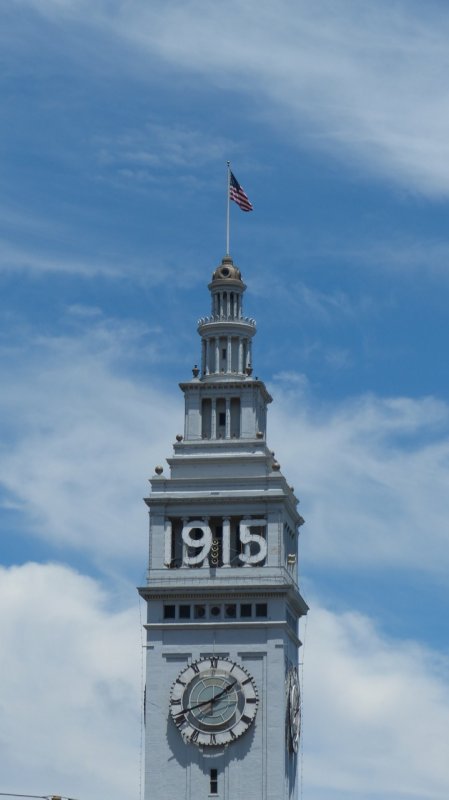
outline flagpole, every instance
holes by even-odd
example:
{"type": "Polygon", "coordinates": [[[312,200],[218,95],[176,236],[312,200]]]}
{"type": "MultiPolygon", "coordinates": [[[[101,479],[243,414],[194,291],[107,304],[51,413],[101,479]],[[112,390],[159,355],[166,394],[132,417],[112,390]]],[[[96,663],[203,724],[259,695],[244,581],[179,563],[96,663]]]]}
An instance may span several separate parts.
{"type": "Polygon", "coordinates": [[[230,238],[230,161],[227,161],[227,204],[226,227],[226,255],[229,256],[230,238]]]}

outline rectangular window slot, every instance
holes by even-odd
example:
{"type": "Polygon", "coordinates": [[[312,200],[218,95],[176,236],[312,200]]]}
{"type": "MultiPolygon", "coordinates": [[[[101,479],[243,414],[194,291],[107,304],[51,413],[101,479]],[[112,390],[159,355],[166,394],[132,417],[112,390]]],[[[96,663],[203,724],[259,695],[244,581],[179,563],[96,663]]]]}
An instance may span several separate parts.
{"type": "Polygon", "coordinates": [[[210,794],[214,795],[218,794],[218,770],[216,769],[211,769],[210,772],[210,794]]]}
{"type": "Polygon", "coordinates": [[[191,610],[190,605],[180,605],[179,608],[179,618],[182,619],[189,619],[191,615],[191,610]]]}
{"type": "Polygon", "coordinates": [[[252,616],[252,605],[250,604],[241,604],[240,609],[240,616],[243,618],[248,618],[252,616]]]}
{"type": "Polygon", "coordinates": [[[267,603],[256,603],[255,607],[255,611],[256,617],[267,617],[267,603]]]}
{"type": "Polygon", "coordinates": [[[164,619],[174,619],[175,617],[175,605],[164,605],[163,612],[164,619]]]}

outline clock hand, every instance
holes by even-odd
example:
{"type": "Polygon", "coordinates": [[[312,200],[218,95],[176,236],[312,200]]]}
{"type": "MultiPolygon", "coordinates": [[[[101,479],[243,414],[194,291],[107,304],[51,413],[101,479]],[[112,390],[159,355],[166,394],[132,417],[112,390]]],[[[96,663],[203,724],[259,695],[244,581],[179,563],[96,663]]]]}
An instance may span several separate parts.
{"type": "Polygon", "coordinates": [[[187,707],[176,713],[174,716],[178,716],[184,714],[188,711],[191,711],[206,705],[212,704],[218,700],[226,693],[230,691],[234,687],[237,682],[236,679],[233,683],[227,686],[222,690],[214,697],[210,698],[195,705],[187,707]]]}

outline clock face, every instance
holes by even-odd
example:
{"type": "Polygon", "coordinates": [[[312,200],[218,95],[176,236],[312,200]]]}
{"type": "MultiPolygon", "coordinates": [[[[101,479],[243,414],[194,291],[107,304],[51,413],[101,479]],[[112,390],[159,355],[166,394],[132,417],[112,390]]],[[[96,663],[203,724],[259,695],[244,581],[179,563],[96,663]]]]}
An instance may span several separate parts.
{"type": "Polygon", "coordinates": [[[288,694],[287,721],[289,736],[289,745],[292,752],[297,753],[299,748],[301,717],[301,710],[300,689],[298,671],[296,667],[292,667],[288,674],[288,694]]]}
{"type": "Polygon", "coordinates": [[[253,679],[247,671],[236,663],[225,658],[211,656],[192,663],[181,672],[172,687],[170,695],[170,715],[186,742],[194,743],[200,746],[219,746],[236,740],[248,729],[255,719],[258,703],[257,689],[253,679]]]}

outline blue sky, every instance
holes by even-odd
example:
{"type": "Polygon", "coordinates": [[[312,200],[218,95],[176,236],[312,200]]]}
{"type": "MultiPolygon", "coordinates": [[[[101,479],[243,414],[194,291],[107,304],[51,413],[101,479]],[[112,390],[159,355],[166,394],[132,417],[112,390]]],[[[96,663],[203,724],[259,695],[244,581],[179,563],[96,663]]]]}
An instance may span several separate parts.
{"type": "Polygon", "coordinates": [[[0,8],[1,78],[0,197],[1,409],[0,512],[2,551],[0,616],[3,732],[0,738],[1,791],[65,794],[77,798],[140,796],[141,611],[134,587],[144,581],[147,551],[146,480],[167,456],[184,419],[179,387],[200,355],[195,321],[209,310],[208,280],[225,251],[225,183],[228,158],[255,207],[250,215],[231,208],[231,252],[248,285],[245,310],[258,321],[253,367],[275,396],[269,419],[269,442],[300,499],[306,523],[301,536],[302,587],[311,609],[304,636],[303,800],[438,800],[449,795],[449,772],[445,750],[449,720],[448,592],[449,432],[448,362],[449,202],[448,8],[446,2],[398,2],[230,0],[226,3],[125,0],[13,0],[0,8]]]}

